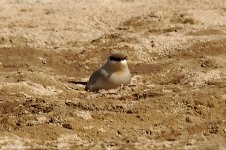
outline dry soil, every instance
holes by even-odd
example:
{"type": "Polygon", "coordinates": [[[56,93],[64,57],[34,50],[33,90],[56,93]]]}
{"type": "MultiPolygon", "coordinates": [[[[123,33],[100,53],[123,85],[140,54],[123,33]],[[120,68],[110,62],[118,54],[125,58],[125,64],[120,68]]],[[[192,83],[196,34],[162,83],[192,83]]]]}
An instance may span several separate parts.
{"type": "Polygon", "coordinates": [[[0,0],[0,149],[94,149],[181,149],[200,149],[221,150],[226,149],[226,0],[101,0],[0,0]],[[86,92],[83,85],[77,82],[86,82],[92,72],[106,61],[109,53],[113,49],[126,50],[129,59],[128,63],[133,77],[131,85],[108,91],[103,90],[96,93],[86,92]]]}

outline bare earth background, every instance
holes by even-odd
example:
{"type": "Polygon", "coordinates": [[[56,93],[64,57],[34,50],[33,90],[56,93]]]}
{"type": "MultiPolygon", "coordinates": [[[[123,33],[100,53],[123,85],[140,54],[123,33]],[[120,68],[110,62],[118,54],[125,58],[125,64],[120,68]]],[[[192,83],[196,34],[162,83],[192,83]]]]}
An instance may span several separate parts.
{"type": "Polygon", "coordinates": [[[221,149],[226,149],[226,0],[220,0],[71,0],[0,0],[0,149],[135,149],[208,149],[212,150],[221,149]],[[76,81],[87,81],[90,74],[98,67],[106,61],[108,54],[111,49],[121,49],[127,51],[129,58],[128,62],[133,76],[132,85],[108,91],[101,91],[97,93],[86,92],[83,85],[75,84],[76,81]]]}

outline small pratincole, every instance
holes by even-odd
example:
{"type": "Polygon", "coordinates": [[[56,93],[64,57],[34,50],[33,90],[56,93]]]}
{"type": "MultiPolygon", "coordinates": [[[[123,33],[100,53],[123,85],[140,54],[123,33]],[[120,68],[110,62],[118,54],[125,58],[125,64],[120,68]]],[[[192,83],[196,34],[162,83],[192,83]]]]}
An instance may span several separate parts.
{"type": "Polygon", "coordinates": [[[88,81],[85,89],[88,91],[97,91],[101,89],[107,89],[105,90],[117,88],[122,85],[127,85],[131,83],[131,74],[127,64],[127,57],[124,52],[118,51],[112,51],[107,62],[100,68],[93,73],[90,77],[89,81],[88,81]]]}

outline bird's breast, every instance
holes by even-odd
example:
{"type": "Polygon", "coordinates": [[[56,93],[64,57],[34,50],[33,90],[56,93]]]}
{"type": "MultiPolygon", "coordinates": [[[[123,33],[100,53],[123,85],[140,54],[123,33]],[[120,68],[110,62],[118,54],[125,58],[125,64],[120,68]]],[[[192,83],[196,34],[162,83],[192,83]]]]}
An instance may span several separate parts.
{"type": "Polygon", "coordinates": [[[110,81],[111,82],[119,85],[123,84],[126,85],[130,83],[131,81],[131,75],[129,70],[124,70],[122,71],[117,71],[112,73],[109,79],[110,81]]]}

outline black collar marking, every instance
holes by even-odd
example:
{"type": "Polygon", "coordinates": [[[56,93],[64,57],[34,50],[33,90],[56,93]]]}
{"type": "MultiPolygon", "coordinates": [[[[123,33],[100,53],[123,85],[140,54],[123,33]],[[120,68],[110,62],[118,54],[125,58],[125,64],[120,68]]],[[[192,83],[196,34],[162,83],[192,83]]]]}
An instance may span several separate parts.
{"type": "Polygon", "coordinates": [[[122,61],[128,59],[125,57],[126,58],[121,58],[110,56],[110,58],[109,59],[113,61],[122,61]]]}

